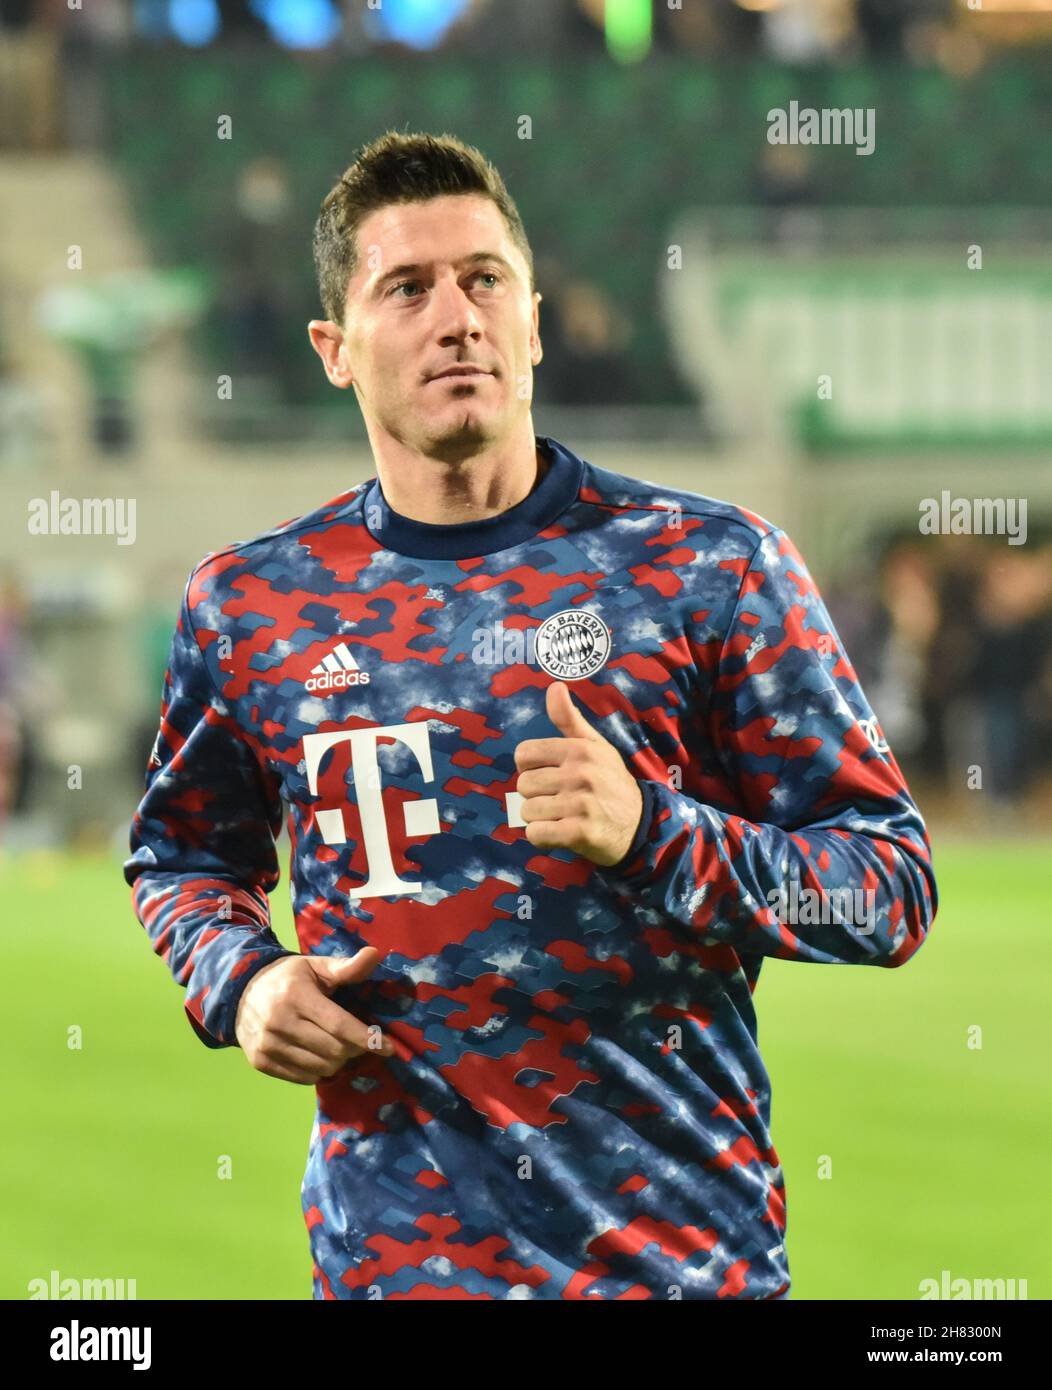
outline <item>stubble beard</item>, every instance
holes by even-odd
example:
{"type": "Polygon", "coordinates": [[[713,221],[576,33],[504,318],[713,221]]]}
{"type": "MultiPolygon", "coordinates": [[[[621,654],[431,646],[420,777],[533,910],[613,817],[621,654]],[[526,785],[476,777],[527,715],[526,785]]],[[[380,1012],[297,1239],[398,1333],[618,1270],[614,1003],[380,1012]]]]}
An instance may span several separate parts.
{"type": "Polygon", "coordinates": [[[485,449],[495,437],[494,431],[486,426],[479,411],[470,406],[461,413],[454,416],[447,425],[432,430],[428,435],[427,455],[443,462],[454,463],[474,456],[485,449]]]}

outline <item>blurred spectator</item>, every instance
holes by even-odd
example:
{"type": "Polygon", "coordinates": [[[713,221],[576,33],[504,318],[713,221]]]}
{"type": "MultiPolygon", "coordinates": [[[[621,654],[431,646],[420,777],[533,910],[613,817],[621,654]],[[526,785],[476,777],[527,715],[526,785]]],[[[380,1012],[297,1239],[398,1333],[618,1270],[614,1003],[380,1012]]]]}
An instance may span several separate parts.
{"type": "Polygon", "coordinates": [[[886,558],[880,582],[880,593],[888,619],[888,636],[879,683],[881,707],[895,732],[898,744],[904,754],[916,752],[925,741],[926,727],[922,711],[925,678],[931,663],[931,644],[939,626],[940,614],[936,576],[930,552],[915,542],[897,545],[886,558]]]}
{"type": "Polygon", "coordinates": [[[111,52],[131,40],[135,32],[135,19],[141,13],[142,0],[133,4],[123,0],[92,0],[66,12],[67,21],[61,31],[62,48],[61,53],[64,144],[70,149],[95,151],[106,138],[106,112],[107,82],[112,82],[112,74],[105,61],[111,52]]]}
{"type": "Polygon", "coordinates": [[[777,62],[789,64],[813,64],[834,58],[843,50],[854,31],[854,0],[784,0],[781,5],[763,13],[763,45],[768,55],[777,62]]]}
{"type": "Polygon", "coordinates": [[[26,602],[13,570],[0,574],[0,839],[3,833],[9,816],[20,802],[25,781],[23,751],[23,715],[27,692],[25,653],[23,630],[26,602]]]}
{"type": "Polygon", "coordinates": [[[821,236],[822,222],[811,209],[817,201],[817,188],[810,149],[801,145],[774,145],[764,141],[754,177],[753,197],[764,212],[762,228],[766,243],[790,250],[795,247],[810,246],[821,236]]]}
{"type": "Polygon", "coordinates": [[[628,319],[599,286],[582,278],[560,278],[548,262],[547,275],[538,273],[538,285],[544,295],[540,308],[540,335],[544,355],[542,368],[535,377],[536,404],[593,406],[631,404],[634,392],[630,358],[627,351],[631,330],[628,319]]]}
{"type": "Polygon", "coordinates": [[[0,472],[22,470],[29,471],[43,466],[51,416],[48,394],[39,380],[21,370],[14,356],[0,349],[0,472]]]}
{"type": "Polygon", "coordinates": [[[234,355],[229,369],[238,376],[238,388],[269,397],[276,391],[285,401],[295,397],[295,377],[284,344],[285,327],[295,310],[288,297],[283,271],[303,254],[296,229],[291,222],[292,200],[287,169],[279,158],[267,154],[248,161],[238,176],[231,212],[216,234],[216,243],[225,249],[224,275],[215,310],[234,355]]]}
{"type": "Polygon", "coordinates": [[[916,26],[930,24],[932,20],[947,16],[953,7],[955,0],[856,0],[857,23],[868,54],[876,59],[905,57],[909,51],[911,30],[916,26]]]}
{"type": "Polygon", "coordinates": [[[1006,550],[999,554],[989,554],[979,583],[976,607],[977,659],[974,670],[974,687],[980,704],[983,745],[984,788],[998,801],[1014,801],[1029,789],[1034,773],[1037,750],[1034,734],[1036,689],[1042,680],[1047,649],[1049,604],[1052,599],[1052,563],[1047,549],[1034,555],[1019,549],[1006,550]]]}
{"type": "Polygon", "coordinates": [[[71,16],[63,0],[4,0],[0,7],[0,148],[47,152],[61,147],[59,51],[61,27],[71,16]]]}
{"type": "Polygon", "coordinates": [[[215,0],[220,20],[220,39],[236,41],[255,38],[264,39],[268,36],[267,24],[261,15],[258,0],[215,0]]]}
{"type": "Polygon", "coordinates": [[[987,794],[987,807],[999,813],[1018,803],[1041,777],[1052,771],[1052,546],[1009,548],[1004,540],[971,536],[943,536],[932,542],[911,537],[892,539],[880,561],[878,591],[862,565],[830,587],[830,606],[835,622],[888,739],[897,755],[922,774],[943,783],[954,797],[973,791],[987,794]]]}
{"type": "Polygon", "coordinates": [[[978,577],[983,562],[984,542],[979,536],[941,537],[928,546],[935,566],[940,620],[930,647],[924,694],[927,733],[924,765],[955,791],[965,786],[967,768],[976,762],[982,738],[974,686],[974,675],[980,656],[974,618],[978,577]]]}
{"type": "MultiPolygon", "coordinates": [[[[732,0],[714,0],[704,5],[692,4],[685,0],[679,9],[670,9],[663,3],[653,7],[653,31],[655,46],[693,54],[701,58],[733,54],[750,54],[756,52],[761,32],[762,18],[760,14],[744,9],[732,0]]],[[[581,0],[584,5],[602,13],[603,0],[581,0]]]]}

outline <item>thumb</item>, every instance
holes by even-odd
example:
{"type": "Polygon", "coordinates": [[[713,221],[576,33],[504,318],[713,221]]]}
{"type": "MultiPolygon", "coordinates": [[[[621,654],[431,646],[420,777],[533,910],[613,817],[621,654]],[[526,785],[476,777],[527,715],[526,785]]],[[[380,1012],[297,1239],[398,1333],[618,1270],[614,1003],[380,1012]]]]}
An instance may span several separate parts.
{"type": "Polygon", "coordinates": [[[382,959],[378,950],[372,947],[362,947],[353,957],[310,955],[305,956],[314,972],[320,988],[328,994],[337,988],[353,984],[368,978],[382,959]]]}
{"type": "Polygon", "coordinates": [[[576,737],[602,740],[602,735],[592,728],[575,704],[565,683],[560,681],[553,681],[546,693],[546,705],[548,716],[561,734],[567,737],[576,737]]]}

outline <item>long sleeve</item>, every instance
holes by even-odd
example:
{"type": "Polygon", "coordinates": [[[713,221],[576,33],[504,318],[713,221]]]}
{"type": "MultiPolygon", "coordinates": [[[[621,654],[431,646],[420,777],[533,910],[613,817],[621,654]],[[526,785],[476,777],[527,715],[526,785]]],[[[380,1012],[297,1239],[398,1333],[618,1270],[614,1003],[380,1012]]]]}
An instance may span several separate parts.
{"type": "Polygon", "coordinates": [[[281,828],[282,804],[278,788],[245,741],[216,688],[192,625],[189,606],[191,575],[173,639],[162,694],[160,728],[146,773],[146,788],[131,825],[130,854],[123,867],[137,917],[177,982],[186,988],[185,1011],[198,1037],[209,1047],[235,1046],[234,1020],[242,991],[257,970],[288,953],[271,931],[268,897],[279,878],[275,841],[281,828]]]}
{"type": "Polygon", "coordinates": [[[926,827],[883,737],[804,561],[784,533],[775,530],[763,538],[748,562],[712,677],[710,702],[697,716],[733,797],[721,807],[703,803],[662,781],[641,781],[645,804],[636,836],[624,859],[604,872],[634,902],[709,943],[763,955],[821,963],[902,965],[920,948],[934,917],[938,900],[926,827]]]}

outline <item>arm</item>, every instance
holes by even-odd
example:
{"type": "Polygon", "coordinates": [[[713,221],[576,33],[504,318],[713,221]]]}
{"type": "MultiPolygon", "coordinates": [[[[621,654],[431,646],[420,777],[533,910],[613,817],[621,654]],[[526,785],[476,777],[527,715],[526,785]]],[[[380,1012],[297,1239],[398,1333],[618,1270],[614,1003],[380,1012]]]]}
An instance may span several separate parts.
{"type": "Polygon", "coordinates": [[[146,775],[146,789],[130,829],[131,856],[124,864],[124,877],[132,888],[133,906],[154,947],[187,992],[185,1010],[196,1034],[211,1048],[236,1045],[234,1025],[242,991],[258,971],[289,953],[271,932],[268,895],[280,878],[274,844],[281,827],[282,807],[278,786],[248,746],[214,684],[189,616],[190,577],[173,640],[163,689],[160,728],[146,775]]]}
{"type": "Polygon", "coordinates": [[[604,871],[635,904],[654,910],[704,941],[758,954],[813,962],[899,966],[921,946],[936,912],[937,894],[926,827],[878,727],[808,570],[787,536],[776,530],[761,541],[748,563],[716,666],[705,727],[740,813],[705,804],[657,780],[641,782],[644,809],[634,840],[623,860],[604,871]]]}

